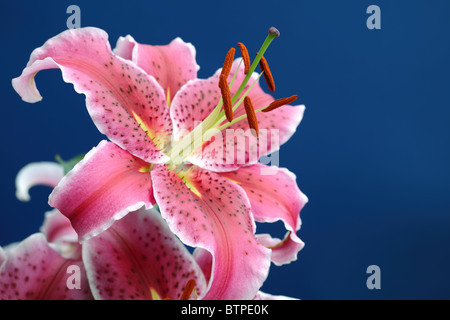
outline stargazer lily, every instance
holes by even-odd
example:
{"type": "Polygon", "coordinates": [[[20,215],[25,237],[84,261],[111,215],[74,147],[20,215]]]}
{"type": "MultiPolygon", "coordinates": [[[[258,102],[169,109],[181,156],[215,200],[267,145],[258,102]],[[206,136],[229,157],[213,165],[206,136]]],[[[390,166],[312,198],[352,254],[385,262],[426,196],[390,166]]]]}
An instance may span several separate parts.
{"type": "MultiPolygon", "coordinates": [[[[13,244],[0,249],[0,300],[33,299],[106,299],[110,300],[137,299],[201,299],[206,293],[207,283],[211,275],[212,255],[204,249],[197,249],[192,256],[183,244],[169,229],[166,223],[154,209],[145,210],[141,208],[116,222],[104,232],[80,244],[77,240],[77,236],[68,219],[55,209],[46,213],[44,222],[39,233],[34,234],[18,244],[13,244]],[[80,273],[72,275],[74,270],[80,273]],[[78,282],[76,286],[71,285],[78,282]]],[[[61,165],[49,162],[27,164],[17,175],[16,184],[18,199],[26,202],[30,199],[28,190],[39,183],[53,188],[62,176],[63,170],[61,165]]],[[[259,291],[253,299],[293,299],[285,296],[273,296],[259,291]]]]}
{"type": "MultiPolygon", "coordinates": [[[[68,219],[57,210],[53,210],[46,213],[44,222],[39,233],[34,234],[18,244],[13,244],[0,249],[0,300],[33,299],[47,300],[84,299],[156,299],[164,298],[181,299],[190,280],[195,284],[195,292],[199,295],[204,295],[206,287],[205,277],[201,268],[180,240],[176,238],[158,212],[152,209],[132,212],[101,234],[86,241],[81,245],[77,240],[77,236],[68,219]],[[71,270],[79,270],[77,287],[71,287],[71,270]]],[[[60,164],[49,162],[27,164],[18,174],[16,180],[17,198],[25,202],[30,199],[28,191],[32,187],[39,184],[54,187],[63,176],[63,169],[60,164]]]]}
{"type": "Polygon", "coordinates": [[[110,48],[105,31],[95,28],[70,29],[49,40],[33,52],[21,76],[13,80],[13,86],[26,102],[36,102],[42,99],[33,80],[36,73],[43,69],[60,68],[64,81],[74,84],[75,91],[85,94],[87,109],[98,129],[112,141],[103,141],[89,152],[61,181],[51,194],[48,202],[69,218],[81,241],[85,241],[109,228],[115,221],[144,206],[148,209],[157,204],[170,229],[187,245],[207,250],[212,256],[212,272],[204,299],[253,299],[268,273],[272,253],[276,264],[293,261],[304,244],[295,234],[300,227],[299,212],[308,199],[298,189],[293,173],[277,168],[274,175],[261,175],[261,169],[268,167],[257,162],[259,158],[276,150],[293,135],[303,116],[304,106],[288,106],[297,97],[275,100],[261,89],[255,69],[260,64],[272,92],[274,84],[263,55],[272,40],[280,34],[272,28],[253,62],[249,63],[247,54],[233,62],[234,53],[231,49],[223,66],[209,79],[198,79],[194,47],[178,38],[166,46],[152,46],[139,44],[129,36],[120,39],[114,52],[110,48]],[[264,236],[260,242],[255,236],[255,221],[271,222],[282,219],[288,231],[285,239],[279,240],[264,236]]]}

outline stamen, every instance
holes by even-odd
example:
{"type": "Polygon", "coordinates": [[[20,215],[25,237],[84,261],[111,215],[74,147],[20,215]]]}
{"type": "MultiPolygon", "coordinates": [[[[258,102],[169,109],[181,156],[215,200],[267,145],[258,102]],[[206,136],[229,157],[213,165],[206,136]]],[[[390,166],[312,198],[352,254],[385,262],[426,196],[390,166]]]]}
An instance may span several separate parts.
{"type": "Polygon", "coordinates": [[[227,81],[227,77],[224,73],[220,75],[219,83],[219,87],[221,91],[223,101],[223,105],[226,117],[229,122],[233,121],[233,112],[232,107],[231,94],[227,81]]]}
{"type": "MultiPolygon", "coordinates": [[[[219,80],[219,87],[221,87],[222,97],[216,106],[208,116],[188,134],[179,141],[167,148],[165,152],[171,159],[170,163],[179,164],[183,162],[187,154],[192,154],[192,149],[196,150],[198,146],[209,139],[211,134],[215,130],[208,130],[214,128],[218,130],[222,130],[227,128],[237,122],[246,118],[247,114],[240,115],[235,118],[230,110],[236,109],[243,102],[244,98],[253,86],[253,83],[249,89],[247,86],[252,77],[254,71],[259,64],[261,59],[271,43],[275,38],[279,36],[279,31],[272,27],[269,32],[256,57],[251,63],[250,68],[236,91],[235,91],[230,103],[228,99],[231,94],[229,89],[237,75],[238,71],[234,72],[233,78],[229,85],[220,85],[220,81],[225,84],[230,74],[235,52],[235,49],[231,48],[228,53],[222,69],[221,75],[224,75],[223,80],[219,80]],[[241,98],[241,95],[247,87],[247,92],[241,98]],[[233,120],[230,122],[223,123],[225,119],[233,120]],[[236,106],[233,108],[233,103],[236,106]]],[[[256,128],[257,123],[256,119],[253,119],[252,126],[256,128]]],[[[259,74],[258,79],[263,73],[266,78],[267,67],[265,71],[259,74]]],[[[261,111],[266,107],[254,110],[254,113],[261,111]]],[[[242,58],[237,69],[238,70],[243,61],[242,58]]]]}
{"type": "Polygon", "coordinates": [[[195,280],[191,279],[187,282],[187,283],[182,294],[180,298],[180,300],[189,300],[190,297],[192,293],[195,288],[195,280]]]}
{"type": "Polygon", "coordinates": [[[234,58],[235,52],[235,48],[231,48],[228,52],[225,59],[222,70],[221,75],[225,75],[225,78],[227,78],[231,70],[232,64],[234,58]]]}
{"type": "Polygon", "coordinates": [[[255,130],[256,132],[256,136],[260,135],[259,134],[258,123],[253,105],[249,96],[246,96],[244,99],[244,104],[247,116],[248,121],[250,128],[255,130]]]}
{"type": "Polygon", "coordinates": [[[263,112],[269,112],[276,109],[280,107],[291,103],[297,99],[298,97],[297,95],[293,95],[293,96],[285,98],[282,98],[274,101],[266,108],[261,111],[263,112]]]}
{"type": "Polygon", "coordinates": [[[275,85],[273,77],[266,59],[262,56],[260,61],[259,64],[262,71],[267,84],[270,91],[273,92],[275,91],[275,85]]]}
{"type": "Polygon", "coordinates": [[[244,44],[240,42],[239,41],[238,45],[240,49],[241,55],[244,62],[244,73],[247,74],[250,68],[251,64],[251,63],[248,51],[244,44]]]}

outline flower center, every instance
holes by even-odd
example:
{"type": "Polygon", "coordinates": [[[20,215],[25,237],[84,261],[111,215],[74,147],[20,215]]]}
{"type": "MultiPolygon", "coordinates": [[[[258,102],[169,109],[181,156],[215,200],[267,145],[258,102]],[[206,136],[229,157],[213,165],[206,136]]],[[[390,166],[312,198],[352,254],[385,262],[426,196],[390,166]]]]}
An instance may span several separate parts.
{"type": "Polygon", "coordinates": [[[290,103],[295,100],[298,96],[276,100],[271,104],[255,110],[249,96],[248,95],[263,74],[271,93],[275,90],[275,86],[271,72],[263,55],[273,40],[279,36],[279,32],[276,28],[271,27],[265,40],[252,63],[250,63],[250,59],[246,47],[242,43],[238,43],[242,58],[240,63],[229,84],[228,77],[230,73],[236,49],[232,48],[227,53],[219,80],[219,86],[221,94],[219,102],[209,115],[190,132],[180,140],[172,144],[171,148],[168,152],[170,159],[169,163],[175,170],[183,164],[186,158],[196,150],[202,147],[204,143],[208,141],[217,133],[242,120],[247,119],[249,126],[254,134],[258,137],[258,125],[256,114],[261,111],[265,112],[273,110],[283,105],[290,103]],[[242,62],[244,63],[244,72],[246,76],[232,97],[230,90],[234,83],[242,62]],[[241,103],[244,103],[246,113],[238,117],[234,118],[233,114],[241,103]],[[250,82],[251,76],[259,64],[262,71],[256,79],[250,84],[244,93],[244,90],[250,82]]]}

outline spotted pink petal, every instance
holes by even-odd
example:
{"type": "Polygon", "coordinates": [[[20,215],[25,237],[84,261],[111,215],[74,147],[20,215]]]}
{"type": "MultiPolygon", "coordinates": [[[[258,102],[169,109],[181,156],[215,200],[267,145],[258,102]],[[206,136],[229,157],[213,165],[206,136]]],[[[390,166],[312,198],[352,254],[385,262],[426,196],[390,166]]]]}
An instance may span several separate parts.
{"type": "Polygon", "coordinates": [[[91,150],[61,181],[49,197],[49,204],[58,209],[70,220],[81,241],[98,234],[106,229],[116,220],[120,219],[129,212],[136,210],[144,205],[148,208],[154,205],[155,201],[152,194],[152,187],[148,164],[110,142],[102,141],[99,145],[91,150]]]}
{"type": "Polygon", "coordinates": [[[30,201],[29,189],[36,185],[43,185],[51,187],[55,187],[62,178],[64,176],[64,172],[62,166],[54,162],[38,162],[34,163],[31,163],[23,167],[19,172],[16,177],[16,196],[19,200],[24,201],[30,201]]]}
{"type": "Polygon", "coordinates": [[[171,104],[170,113],[173,123],[173,131],[174,139],[178,140],[194,129],[197,124],[205,119],[212,111],[220,101],[220,91],[218,85],[220,72],[221,68],[217,73],[208,79],[196,79],[189,82],[177,92],[171,104]]]}
{"type": "Polygon", "coordinates": [[[259,163],[251,166],[243,167],[236,171],[223,173],[220,175],[236,183],[244,189],[250,201],[253,214],[256,221],[261,222],[274,222],[282,219],[285,226],[288,231],[287,238],[282,241],[273,239],[265,241],[263,244],[271,247],[273,251],[272,256],[272,261],[278,265],[290,262],[296,260],[298,251],[302,249],[305,244],[297,237],[296,232],[300,229],[301,223],[299,214],[302,209],[309,199],[301,192],[296,183],[296,176],[285,168],[271,167],[259,163]]]}
{"type": "MultiPolygon", "coordinates": [[[[221,133],[217,133],[211,140],[205,141],[203,147],[196,150],[188,160],[192,163],[206,169],[218,172],[223,172],[235,170],[244,165],[255,164],[261,156],[269,154],[275,151],[293,135],[303,116],[305,106],[284,106],[267,113],[257,112],[258,125],[260,134],[258,140],[253,136],[246,119],[234,124],[221,133]]],[[[220,101],[220,92],[218,85],[221,69],[208,79],[198,79],[188,82],[175,96],[171,105],[170,114],[173,121],[175,139],[179,139],[193,129],[199,121],[203,121],[211,112],[220,101]]],[[[256,110],[268,105],[274,101],[273,97],[263,91],[258,81],[248,95],[251,99],[256,110]]],[[[236,80],[230,90],[232,95],[236,93],[245,76],[242,66],[237,72],[236,80]]],[[[234,113],[234,119],[246,113],[245,109],[242,102],[234,113]]],[[[235,59],[228,80],[230,82],[238,66],[241,59],[235,59]]],[[[245,93],[247,88],[258,78],[255,72],[241,95],[245,93]]]]}
{"type": "Polygon", "coordinates": [[[154,193],[163,217],[168,223],[171,230],[186,244],[193,247],[199,247],[207,250],[213,255],[213,262],[212,273],[208,291],[203,298],[207,300],[238,299],[252,299],[266,278],[270,264],[270,251],[257,242],[254,235],[255,225],[250,210],[250,206],[244,191],[239,187],[216,174],[193,166],[183,175],[187,185],[174,171],[169,171],[165,165],[155,165],[151,173],[154,184],[154,193]]]}
{"type": "Polygon", "coordinates": [[[190,43],[184,42],[181,38],[177,38],[167,45],[151,45],[141,44],[137,42],[129,35],[128,36],[119,38],[114,52],[123,58],[131,60],[137,65],[147,72],[147,74],[154,76],[171,100],[179,89],[189,80],[197,78],[197,71],[200,69],[195,60],[196,52],[195,47],[190,43]]]}
{"type": "Polygon", "coordinates": [[[168,159],[160,150],[170,135],[172,128],[164,92],[154,78],[148,75],[140,68],[130,61],[117,56],[112,53],[108,40],[108,35],[102,30],[95,28],[69,29],[50,39],[41,47],[34,50],[27,65],[20,77],[13,79],[12,83],[14,88],[26,102],[36,102],[42,99],[36,87],[34,79],[37,72],[46,69],[57,68],[61,70],[64,81],[73,84],[76,92],[85,94],[87,108],[94,122],[100,131],[107,136],[114,142],[134,155],[148,162],[164,162],[168,159]]]}
{"type": "Polygon", "coordinates": [[[184,245],[175,237],[157,211],[141,209],[128,215],[115,223],[107,230],[83,243],[83,257],[95,299],[111,299],[115,300],[142,299],[148,300],[156,297],[163,298],[179,299],[188,280],[195,279],[197,294],[204,294],[206,287],[206,282],[200,268],[184,245]]]}
{"type": "Polygon", "coordinates": [[[3,251],[4,260],[0,267],[0,300],[78,300],[93,299],[83,264],[81,260],[65,259],[49,246],[43,234],[37,233],[32,235],[17,245],[3,251]],[[71,277],[76,271],[69,269],[72,265],[79,270],[80,289],[75,288],[66,284],[73,284],[71,277]]]}
{"type": "Polygon", "coordinates": [[[280,266],[291,262],[297,260],[297,256],[299,251],[304,248],[304,243],[295,235],[291,232],[287,232],[284,239],[273,238],[270,234],[257,234],[256,237],[261,244],[268,248],[272,250],[271,260],[275,265],[280,266]]]}
{"type": "Polygon", "coordinates": [[[119,56],[123,58],[128,60],[132,60],[133,58],[133,50],[135,47],[137,43],[131,35],[128,35],[124,37],[119,37],[118,42],[117,40],[116,46],[113,50],[114,53],[119,56]]]}

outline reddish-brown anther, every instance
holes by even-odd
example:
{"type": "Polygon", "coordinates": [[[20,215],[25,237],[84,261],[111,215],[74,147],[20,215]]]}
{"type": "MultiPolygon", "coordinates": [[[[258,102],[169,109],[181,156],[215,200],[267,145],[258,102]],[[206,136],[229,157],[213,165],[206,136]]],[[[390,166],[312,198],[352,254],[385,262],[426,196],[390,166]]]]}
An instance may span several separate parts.
{"type": "Polygon", "coordinates": [[[273,92],[275,91],[275,85],[273,77],[266,59],[262,56],[260,61],[259,64],[262,71],[267,84],[270,91],[273,92]]]}
{"type": "Polygon", "coordinates": [[[248,121],[250,128],[255,130],[256,132],[256,136],[260,135],[259,134],[258,123],[254,109],[252,102],[249,96],[246,96],[244,99],[244,105],[247,116],[248,121]]]}
{"type": "Polygon", "coordinates": [[[239,42],[238,45],[240,49],[241,54],[244,64],[244,73],[247,74],[250,68],[251,64],[251,63],[248,51],[246,47],[243,43],[239,42]]]}
{"type": "Polygon", "coordinates": [[[187,282],[187,283],[182,294],[180,298],[180,300],[189,300],[190,297],[192,293],[195,288],[195,280],[191,279],[187,282]]]}
{"type": "Polygon", "coordinates": [[[219,87],[221,91],[223,103],[223,107],[225,112],[226,117],[229,122],[233,121],[233,112],[232,107],[231,94],[227,81],[227,76],[223,74],[221,74],[219,80],[219,87]]]}
{"type": "Polygon", "coordinates": [[[231,48],[228,52],[225,58],[225,59],[221,73],[221,75],[225,75],[225,78],[227,78],[231,70],[231,68],[234,58],[235,52],[235,48],[231,48]]]}
{"type": "Polygon", "coordinates": [[[297,95],[293,95],[293,96],[285,98],[278,99],[272,102],[268,107],[261,111],[264,112],[269,112],[276,109],[280,107],[291,103],[296,100],[297,100],[298,96],[297,95]]]}

